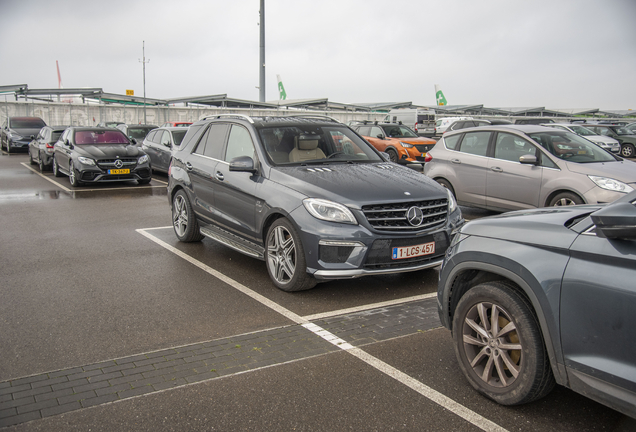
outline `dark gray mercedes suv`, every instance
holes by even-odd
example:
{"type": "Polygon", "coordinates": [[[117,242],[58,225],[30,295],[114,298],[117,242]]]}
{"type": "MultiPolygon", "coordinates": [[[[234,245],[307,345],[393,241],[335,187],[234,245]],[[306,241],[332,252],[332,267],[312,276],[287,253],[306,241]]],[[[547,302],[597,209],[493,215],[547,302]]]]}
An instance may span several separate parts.
{"type": "Polygon", "coordinates": [[[168,198],[171,206],[175,233],[180,241],[191,242],[208,237],[247,255],[266,261],[268,272],[275,285],[285,291],[299,291],[314,287],[317,281],[420,270],[439,265],[449,244],[451,231],[464,223],[459,210],[450,192],[422,174],[391,162],[345,124],[325,116],[253,117],[228,114],[205,118],[193,124],[173,157],[169,170],[168,198]]]}

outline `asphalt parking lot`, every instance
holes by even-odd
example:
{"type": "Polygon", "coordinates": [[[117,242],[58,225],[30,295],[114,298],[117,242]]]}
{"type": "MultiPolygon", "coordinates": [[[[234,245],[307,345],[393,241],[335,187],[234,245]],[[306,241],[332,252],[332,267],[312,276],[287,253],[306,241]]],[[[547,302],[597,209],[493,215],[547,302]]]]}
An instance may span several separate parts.
{"type": "MultiPolygon", "coordinates": [[[[29,165],[27,154],[1,154],[0,166],[0,427],[18,431],[206,430],[313,431],[351,430],[362,431],[414,430],[449,431],[627,431],[636,428],[635,421],[560,386],[537,403],[518,407],[502,407],[478,395],[462,376],[455,359],[449,332],[439,326],[435,302],[438,270],[324,283],[309,291],[290,294],[280,291],[270,281],[264,264],[208,240],[192,244],[178,243],[172,231],[165,176],[155,175],[150,185],[124,184],[71,187],[66,177],[56,178],[29,165]]],[[[465,209],[467,219],[485,216],[491,213],[465,209]]]]}

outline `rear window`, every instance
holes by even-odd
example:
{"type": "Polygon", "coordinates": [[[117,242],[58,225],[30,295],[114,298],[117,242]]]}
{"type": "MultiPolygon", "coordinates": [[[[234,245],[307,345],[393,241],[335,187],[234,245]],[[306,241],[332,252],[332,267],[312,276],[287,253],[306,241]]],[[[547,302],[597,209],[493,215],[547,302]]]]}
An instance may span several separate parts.
{"type": "Polygon", "coordinates": [[[182,130],[184,131],[173,131],[172,134],[174,142],[174,145],[179,146],[180,146],[181,143],[187,132],[187,130],[182,130]]]}
{"type": "Polygon", "coordinates": [[[127,132],[129,137],[137,139],[141,139],[145,138],[149,131],[155,128],[154,127],[148,128],[133,127],[129,127],[127,132]]]}
{"type": "Polygon", "coordinates": [[[11,128],[21,128],[25,129],[29,128],[32,129],[45,127],[46,123],[42,119],[36,118],[15,118],[11,120],[11,128]]]}

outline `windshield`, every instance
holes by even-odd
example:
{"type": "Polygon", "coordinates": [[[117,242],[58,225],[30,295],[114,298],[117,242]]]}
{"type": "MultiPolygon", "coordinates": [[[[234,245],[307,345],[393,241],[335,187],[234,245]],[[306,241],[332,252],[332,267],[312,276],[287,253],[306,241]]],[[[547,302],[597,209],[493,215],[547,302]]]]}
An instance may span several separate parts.
{"type": "Polygon", "coordinates": [[[574,125],[570,128],[577,134],[583,136],[587,136],[596,135],[596,133],[582,126],[578,126],[574,125]]]}
{"type": "Polygon", "coordinates": [[[346,126],[318,126],[314,124],[307,124],[294,126],[267,127],[259,129],[259,134],[270,161],[277,165],[314,163],[351,162],[381,162],[382,160],[373,148],[346,126]]]}
{"type": "Polygon", "coordinates": [[[185,131],[172,131],[172,135],[174,143],[174,145],[179,146],[180,146],[181,143],[184,137],[187,132],[187,130],[183,130],[185,131]]]}
{"type": "Polygon", "coordinates": [[[119,131],[107,131],[102,130],[98,131],[75,131],[75,144],[79,145],[90,144],[105,144],[109,143],[116,144],[129,144],[129,141],[123,133],[119,131]]]}
{"type": "Polygon", "coordinates": [[[405,137],[406,138],[415,138],[419,137],[411,129],[405,126],[399,126],[382,126],[387,136],[395,138],[405,137]]]}
{"type": "Polygon", "coordinates": [[[62,135],[63,131],[57,132],[53,131],[55,132],[52,132],[51,137],[49,142],[53,143],[57,141],[61,135],[62,135]]]}
{"type": "Polygon", "coordinates": [[[10,127],[18,129],[33,129],[45,127],[46,125],[44,121],[38,118],[39,119],[11,119],[11,123],[10,127]]]}
{"type": "Polygon", "coordinates": [[[586,139],[572,133],[563,131],[553,131],[548,132],[542,132],[529,134],[530,137],[557,158],[571,162],[583,163],[606,162],[616,161],[617,159],[609,153],[586,139]]]}

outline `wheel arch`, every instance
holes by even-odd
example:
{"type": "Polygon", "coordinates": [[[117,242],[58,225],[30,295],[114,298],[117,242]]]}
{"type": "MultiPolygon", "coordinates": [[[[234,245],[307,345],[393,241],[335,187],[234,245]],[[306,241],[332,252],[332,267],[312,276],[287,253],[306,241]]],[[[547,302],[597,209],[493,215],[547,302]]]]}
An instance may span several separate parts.
{"type": "MultiPolygon", "coordinates": [[[[543,311],[542,302],[537,296],[529,283],[516,273],[506,268],[492,264],[482,262],[466,261],[453,267],[446,280],[445,292],[448,299],[447,303],[442,303],[442,308],[446,305],[446,310],[442,310],[448,323],[448,327],[453,331],[452,326],[453,316],[456,306],[464,294],[474,286],[482,283],[495,281],[506,282],[509,287],[529,301],[532,306],[532,312],[538,321],[555,379],[560,385],[566,385],[568,381],[567,374],[563,361],[558,328],[551,325],[543,311]]],[[[539,284],[535,279],[533,283],[539,284]]],[[[545,299],[543,303],[548,303],[545,299]]]]}
{"type": "Polygon", "coordinates": [[[577,196],[581,199],[584,204],[587,204],[587,202],[583,196],[583,195],[573,190],[569,189],[557,189],[549,194],[546,198],[543,204],[544,207],[548,207],[551,200],[559,194],[562,193],[569,193],[573,194],[577,196]]]}

